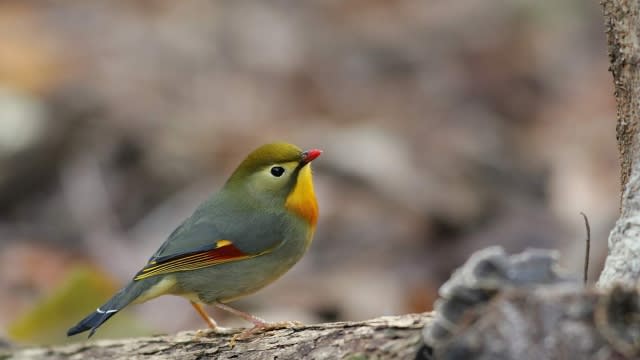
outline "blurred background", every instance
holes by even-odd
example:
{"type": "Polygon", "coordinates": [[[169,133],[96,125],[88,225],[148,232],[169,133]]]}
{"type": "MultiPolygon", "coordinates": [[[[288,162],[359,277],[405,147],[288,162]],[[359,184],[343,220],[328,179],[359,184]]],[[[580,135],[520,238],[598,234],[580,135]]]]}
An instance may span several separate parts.
{"type": "MultiPolygon", "coordinates": [[[[272,321],[295,320],[310,322],[359,319],[430,310],[441,282],[475,250],[498,243],[513,253],[528,247],[558,248],[563,266],[579,275],[582,267],[585,232],[580,212],[588,214],[592,228],[592,280],[600,273],[605,255],[607,235],[617,216],[619,175],[615,137],[615,106],[600,7],[596,2],[519,0],[515,1],[318,0],[300,1],[8,1],[0,2],[0,340],[12,343],[51,343],[65,341],[65,330],[99,305],[137,272],[170,232],[211,192],[217,190],[239,161],[256,146],[281,139],[305,148],[318,147],[326,152],[313,164],[321,215],[313,248],[295,268],[272,286],[234,305],[272,321]]],[[[184,298],[163,297],[117,315],[95,337],[120,337],[205,327],[184,298]]],[[[237,319],[210,308],[222,326],[248,326],[237,319]]]]}

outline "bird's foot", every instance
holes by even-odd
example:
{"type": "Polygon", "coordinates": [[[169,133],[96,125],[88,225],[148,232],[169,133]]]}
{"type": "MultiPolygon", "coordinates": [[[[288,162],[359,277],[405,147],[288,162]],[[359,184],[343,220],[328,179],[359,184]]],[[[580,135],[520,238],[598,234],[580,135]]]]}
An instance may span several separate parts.
{"type": "Polygon", "coordinates": [[[240,311],[220,302],[216,302],[215,305],[220,308],[237,316],[241,317],[247,321],[251,322],[254,326],[239,333],[233,336],[229,344],[231,347],[235,346],[236,340],[244,340],[258,333],[264,332],[264,331],[301,326],[302,323],[295,321],[287,321],[270,323],[256,316],[240,311]]]}
{"type": "Polygon", "coordinates": [[[266,331],[281,329],[286,329],[298,327],[304,325],[298,321],[283,321],[279,322],[254,322],[254,326],[234,335],[229,342],[231,347],[235,346],[236,341],[246,340],[252,336],[266,331]]]}
{"type": "Polygon", "coordinates": [[[225,335],[232,334],[236,331],[232,328],[223,327],[219,326],[215,326],[217,327],[212,327],[204,329],[201,329],[197,330],[194,336],[198,338],[206,337],[210,335],[225,335]]]}

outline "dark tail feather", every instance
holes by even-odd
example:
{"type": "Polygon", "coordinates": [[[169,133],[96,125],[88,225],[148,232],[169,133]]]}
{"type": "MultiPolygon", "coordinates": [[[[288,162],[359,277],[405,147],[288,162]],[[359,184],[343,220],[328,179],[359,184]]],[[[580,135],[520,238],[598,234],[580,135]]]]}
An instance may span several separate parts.
{"type": "Polygon", "coordinates": [[[122,289],[103,305],[67,331],[67,336],[71,336],[82,332],[90,330],[89,337],[91,337],[100,326],[119,311],[136,299],[145,291],[159,281],[159,278],[155,277],[143,280],[131,282],[129,285],[122,289]]]}
{"type": "Polygon", "coordinates": [[[67,331],[67,336],[71,336],[89,330],[91,330],[88,337],[92,337],[98,327],[108,320],[111,316],[115,315],[120,309],[108,309],[104,310],[99,307],[97,310],[86,317],[82,320],[76,325],[71,328],[67,331]]]}

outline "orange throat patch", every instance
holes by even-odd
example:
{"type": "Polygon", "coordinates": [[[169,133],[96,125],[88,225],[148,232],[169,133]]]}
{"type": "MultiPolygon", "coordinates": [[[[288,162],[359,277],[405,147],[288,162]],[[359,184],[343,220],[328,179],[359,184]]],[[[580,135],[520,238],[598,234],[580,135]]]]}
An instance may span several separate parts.
{"type": "Polygon", "coordinates": [[[309,222],[310,225],[315,226],[318,218],[318,207],[313,187],[311,164],[305,166],[300,170],[295,187],[288,196],[285,203],[286,208],[300,216],[304,219],[309,222]]]}

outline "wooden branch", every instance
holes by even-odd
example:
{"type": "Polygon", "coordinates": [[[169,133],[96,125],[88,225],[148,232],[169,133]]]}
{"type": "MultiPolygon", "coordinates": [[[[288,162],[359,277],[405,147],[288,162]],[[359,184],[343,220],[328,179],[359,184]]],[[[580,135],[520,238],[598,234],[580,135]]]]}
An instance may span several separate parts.
{"type": "Polygon", "coordinates": [[[433,319],[430,313],[383,317],[361,322],[342,322],[302,326],[291,329],[272,330],[238,342],[232,348],[229,344],[232,335],[205,334],[200,336],[194,331],[183,332],[173,335],[76,343],[68,345],[48,347],[26,348],[4,353],[0,349],[0,359],[146,359],[250,359],[350,359],[381,358],[413,359],[422,345],[422,328],[433,319]]]}
{"type": "Polygon", "coordinates": [[[621,161],[621,214],[609,237],[609,252],[604,269],[598,282],[599,286],[608,286],[617,281],[634,282],[640,277],[640,262],[637,258],[640,254],[640,197],[637,193],[640,189],[640,140],[638,136],[640,116],[640,70],[638,66],[640,59],[640,43],[638,39],[640,32],[640,0],[602,0],[608,43],[608,50],[610,61],[610,70],[613,75],[617,108],[617,124],[616,131],[621,161]]]}
{"type": "Polygon", "coordinates": [[[585,288],[579,280],[558,270],[554,251],[530,249],[517,255],[508,255],[501,248],[493,247],[476,252],[440,289],[441,298],[436,302],[437,313],[414,314],[384,317],[360,322],[344,322],[312,325],[268,331],[230,345],[233,334],[223,335],[192,331],[172,335],[116,340],[103,340],[58,346],[0,350],[0,360],[37,359],[265,359],[400,359],[423,360],[488,359],[640,359],[640,294],[638,288],[618,286],[603,289],[585,288]]]}

